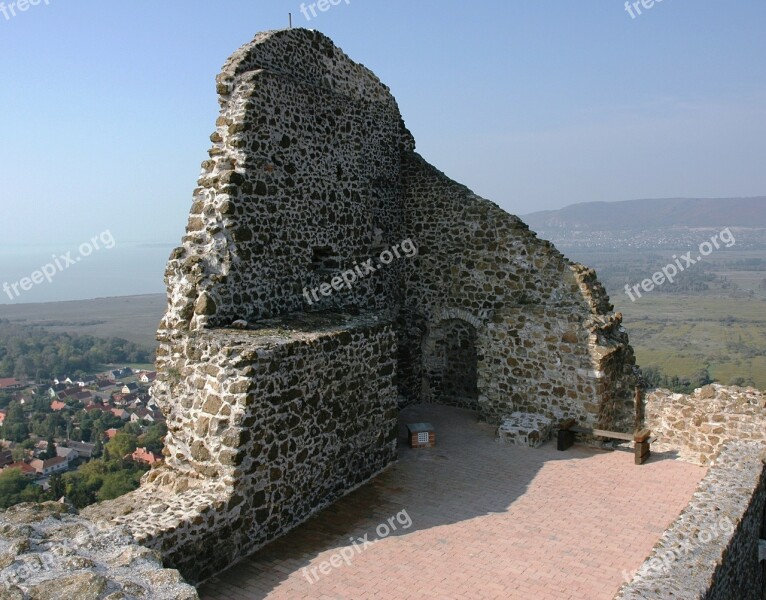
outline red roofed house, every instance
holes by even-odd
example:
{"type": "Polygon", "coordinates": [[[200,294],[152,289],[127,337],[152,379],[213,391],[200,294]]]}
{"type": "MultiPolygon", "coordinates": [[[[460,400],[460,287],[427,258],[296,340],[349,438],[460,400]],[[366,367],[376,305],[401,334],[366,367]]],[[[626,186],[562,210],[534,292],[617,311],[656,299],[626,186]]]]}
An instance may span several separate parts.
{"type": "Polygon", "coordinates": [[[110,428],[105,431],[106,437],[110,440],[114,438],[117,434],[118,430],[114,428],[110,428]]]}
{"type": "Polygon", "coordinates": [[[130,456],[134,462],[140,462],[151,465],[161,461],[162,459],[161,457],[149,451],[145,448],[137,448],[130,456]]]}
{"type": "Polygon", "coordinates": [[[30,461],[30,466],[40,475],[46,476],[58,472],[68,469],[69,461],[65,458],[57,455],[57,457],[45,460],[37,459],[30,461]]]}
{"type": "Polygon", "coordinates": [[[125,409],[117,408],[112,408],[111,411],[114,416],[121,419],[125,421],[130,419],[130,415],[125,409]]]}
{"type": "Polygon", "coordinates": [[[17,462],[9,465],[3,468],[4,472],[7,469],[19,469],[23,475],[31,479],[36,478],[37,472],[35,468],[26,463],[22,462],[17,462]]]}
{"type": "Polygon", "coordinates": [[[53,411],[60,411],[66,408],[67,406],[65,403],[60,401],[55,400],[53,401],[52,401],[50,406],[53,411]]]}
{"type": "Polygon", "coordinates": [[[0,380],[0,390],[9,390],[20,389],[24,387],[24,384],[20,381],[14,378],[4,378],[0,380]]]}
{"type": "Polygon", "coordinates": [[[2,425],[7,414],[5,411],[0,411],[0,425],[2,425]]]}

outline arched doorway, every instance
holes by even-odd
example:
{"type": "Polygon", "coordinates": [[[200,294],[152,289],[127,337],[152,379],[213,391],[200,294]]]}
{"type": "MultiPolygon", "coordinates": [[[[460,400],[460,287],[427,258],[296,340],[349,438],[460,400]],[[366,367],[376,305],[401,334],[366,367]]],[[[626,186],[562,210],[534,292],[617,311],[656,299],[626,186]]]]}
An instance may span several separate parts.
{"type": "Polygon", "coordinates": [[[458,319],[450,319],[441,322],[432,332],[430,347],[425,348],[426,353],[425,362],[427,366],[426,373],[429,401],[442,404],[477,410],[479,394],[478,387],[478,373],[477,330],[471,323],[458,319]]]}

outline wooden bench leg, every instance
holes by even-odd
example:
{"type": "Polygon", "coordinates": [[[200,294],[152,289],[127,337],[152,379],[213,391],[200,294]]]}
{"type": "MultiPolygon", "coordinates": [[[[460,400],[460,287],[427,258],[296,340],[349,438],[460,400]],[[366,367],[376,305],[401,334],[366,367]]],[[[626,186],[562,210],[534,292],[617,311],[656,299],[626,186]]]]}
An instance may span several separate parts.
{"type": "Polygon", "coordinates": [[[572,431],[561,429],[558,431],[557,446],[557,450],[562,451],[566,450],[571,447],[574,443],[576,434],[572,431]]]}
{"type": "Polygon", "coordinates": [[[644,464],[649,458],[651,454],[650,449],[650,442],[647,440],[642,442],[636,441],[635,444],[635,464],[640,465],[644,464]]]}

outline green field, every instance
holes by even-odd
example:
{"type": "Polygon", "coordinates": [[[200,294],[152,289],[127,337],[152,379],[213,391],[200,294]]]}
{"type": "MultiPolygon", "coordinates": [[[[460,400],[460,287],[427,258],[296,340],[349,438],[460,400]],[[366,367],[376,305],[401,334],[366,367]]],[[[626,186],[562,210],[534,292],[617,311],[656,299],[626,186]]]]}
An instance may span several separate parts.
{"type": "MultiPolygon", "coordinates": [[[[616,310],[621,312],[641,367],[658,367],[668,376],[688,377],[705,367],[715,380],[728,385],[735,377],[751,380],[761,389],[766,389],[766,288],[761,287],[766,275],[766,270],[739,268],[737,261],[766,258],[766,252],[749,251],[711,258],[708,270],[693,273],[707,289],[692,293],[678,293],[678,289],[665,286],[661,293],[647,293],[632,303],[622,290],[625,281],[637,282],[668,262],[665,253],[622,252],[579,252],[575,259],[596,268],[607,287],[616,310]]],[[[0,306],[0,318],[26,324],[40,324],[53,331],[87,334],[99,337],[121,337],[152,349],[156,347],[155,333],[165,308],[164,294],[58,303],[0,306]]],[[[151,369],[150,364],[140,368],[151,369]]]]}
{"type": "Polygon", "coordinates": [[[621,311],[640,365],[644,367],[656,366],[669,375],[688,376],[706,366],[714,380],[727,384],[735,377],[750,379],[761,389],[766,389],[766,300],[737,298],[705,297],[667,294],[654,296],[648,295],[632,303],[627,297],[615,295],[612,299],[617,310],[621,311]]]}
{"type": "Polygon", "coordinates": [[[671,262],[670,258],[682,250],[644,251],[630,251],[623,249],[611,252],[579,250],[567,253],[572,259],[594,267],[609,293],[616,310],[621,312],[639,363],[643,367],[658,367],[665,375],[687,378],[706,367],[712,378],[720,383],[729,384],[736,378],[750,380],[761,389],[766,389],[766,250],[727,251],[712,255],[687,271],[672,284],[667,282],[657,289],[631,301],[624,291],[624,284],[637,284],[671,262]]]}
{"type": "Polygon", "coordinates": [[[15,323],[30,325],[40,325],[53,332],[75,333],[97,337],[119,337],[152,349],[157,345],[155,337],[158,326],[166,307],[166,299],[163,294],[108,298],[67,302],[9,305],[0,305],[0,319],[7,319],[15,323]]]}

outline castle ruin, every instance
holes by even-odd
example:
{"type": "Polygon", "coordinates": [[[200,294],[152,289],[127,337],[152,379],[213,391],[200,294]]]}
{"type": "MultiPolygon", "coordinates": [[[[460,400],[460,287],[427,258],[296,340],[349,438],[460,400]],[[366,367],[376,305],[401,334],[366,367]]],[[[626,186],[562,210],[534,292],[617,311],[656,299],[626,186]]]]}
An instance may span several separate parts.
{"type": "Polygon", "coordinates": [[[262,33],[232,56],[216,80],[221,110],[199,181],[182,245],[173,252],[166,273],[169,304],[159,332],[158,378],[153,391],[169,421],[165,467],[149,475],[144,495],[155,486],[172,486],[162,527],[131,513],[140,539],[161,546],[182,573],[198,578],[211,575],[298,524],[319,509],[372,478],[395,459],[397,412],[410,403],[435,402],[471,408],[493,424],[517,410],[625,432],[635,429],[634,356],[626,335],[593,271],[570,262],[549,243],[538,239],[521,221],[444,176],[415,153],[415,144],[387,87],[318,32],[297,29],[262,33]]]}
{"type": "Polygon", "coordinates": [[[470,408],[483,420],[498,425],[512,413],[534,414],[554,422],[573,419],[582,426],[630,433],[644,423],[643,403],[636,404],[638,373],[625,329],[592,269],[570,262],[548,242],[538,239],[523,222],[445,176],[419,156],[393,96],[371,71],[352,61],[322,33],[300,29],[263,32],[229,58],[216,82],[221,109],[194,196],[186,233],[167,266],[168,307],[159,329],[158,378],[152,390],[168,421],[165,464],[147,474],[139,491],[85,510],[87,517],[127,527],[136,541],[155,550],[192,583],[202,581],[280,536],[332,502],[370,480],[397,458],[397,412],[413,403],[435,403],[470,408]]]}

